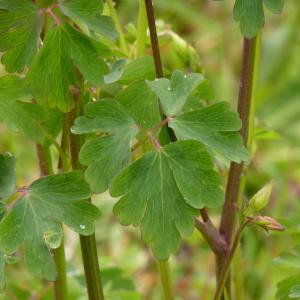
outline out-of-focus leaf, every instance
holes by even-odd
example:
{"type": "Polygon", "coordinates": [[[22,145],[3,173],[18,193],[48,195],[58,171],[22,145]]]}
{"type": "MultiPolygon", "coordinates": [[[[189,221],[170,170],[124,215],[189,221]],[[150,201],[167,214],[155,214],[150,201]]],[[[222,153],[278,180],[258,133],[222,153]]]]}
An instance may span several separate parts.
{"type": "Polygon", "coordinates": [[[42,18],[37,7],[34,2],[26,0],[0,0],[0,52],[5,52],[1,59],[2,63],[6,66],[6,70],[11,73],[16,72],[22,72],[25,66],[30,66],[30,65],[38,50],[39,37],[42,27],[42,18]]]}

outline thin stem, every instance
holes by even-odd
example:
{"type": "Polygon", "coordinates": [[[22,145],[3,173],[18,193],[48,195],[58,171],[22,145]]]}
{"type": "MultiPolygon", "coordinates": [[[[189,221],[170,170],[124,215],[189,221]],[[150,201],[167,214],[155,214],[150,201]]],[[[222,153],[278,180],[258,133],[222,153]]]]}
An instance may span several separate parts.
{"type": "Polygon", "coordinates": [[[244,229],[249,223],[250,222],[244,222],[239,228],[237,232],[232,246],[221,273],[220,276],[217,286],[215,295],[213,299],[214,300],[220,300],[222,296],[225,285],[230,268],[231,263],[233,259],[235,253],[238,247],[240,241],[241,235],[244,229]]]}
{"type": "Polygon", "coordinates": [[[146,9],[144,0],[139,0],[139,8],[137,34],[137,57],[143,56],[145,54],[147,39],[147,22],[146,9]]]}
{"type": "Polygon", "coordinates": [[[158,263],[160,272],[161,280],[164,296],[164,300],[173,300],[174,298],[172,290],[170,274],[170,269],[168,261],[162,261],[158,260],[158,263]]]}
{"type": "Polygon", "coordinates": [[[157,78],[162,78],[163,76],[163,71],[159,46],[158,40],[156,27],[155,18],[152,0],[145,0],[146,11],[147,13],[148,23],[151,41],[153,55],[155,66],[157,78]]]}
{"type": "MultiPolygon", "coordinates": [[[[93,235],[87,236],[80,235],[80,243],[86,282],[89,300],[104,300],[104,295],[102,285],[99,262],[98,257],[97,251],[96,240],[94,233],[93,235]]],[[[75,135],[71,133],[70,136],[70,147],[72,167],[75,170],[82,170],[83,168],[79,161],[79,151],[84,141],[82,136],[75,135]]],[[[69,129],[74,123],[75,118],[81,114],[80,91],[74,94],[75,105],[75,109],[70,113],[69,118],[69,129]]]]}
{"type": "Polygon", "coordinates": [[[129,51],[125,38],[120,21],[115,8],[115,2],[112,0],[106,0],[106,2],[108,6],[111,18],[112,18],[116,27],[116,29],[119,35],[120,45],[121,48],[124,53],[124,54],[128,55],[129,51]]]}
{"type": "MultiPolygon", "coordinates": [[[[257,37],[250,39],[244,38],[242,65],[238,103],[238,112],[242,121],[242,128],[240,132],[246,147],[248,144],[250,120],[250,113],[254,104],[253,101],[254,74],[257,51],[257,37]]],[[[226,190],[224,207],[223,208],[220,226],[220,232],[224,237],[228,245],[231,245],[231,242],[236,219],[236,214],[241,185],[241,180],[244,167],[243,163],[237,164],[239,163],[232,162],[230,166],[226,190]]],[[[228,254],[229,253],[223,253],[217,256],[217,278],[219,278],[225,264],[228,254]]],[[[230,279],[228,276],[228,292],[230,297],[230,279]]]]}
{"type": "MultiPolygon", "coordinates": [[[[63,300],[67,299],[67,286],[66,265],[65,252],[64,247],[64,243],[62,239],[61,245],[57,249],[51,250],[54,256],[54,260],[56,264],[57,273],[57,277],[54,283],[54,292],[56,300],[63,300]]],[[[37,144],[36,149],[37,147],[37,154],[39,162],[39,167],[41,176],[46,176],[54,173],[50,149],[37,144]]]]}

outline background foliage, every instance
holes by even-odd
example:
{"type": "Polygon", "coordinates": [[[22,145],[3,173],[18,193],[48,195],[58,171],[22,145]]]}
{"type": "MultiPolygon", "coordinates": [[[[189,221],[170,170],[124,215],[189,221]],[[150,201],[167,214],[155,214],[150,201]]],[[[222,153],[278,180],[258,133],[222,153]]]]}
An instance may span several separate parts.
{"type": "MultiPolygon", "coordinates": [[[[299,241],[300,185],[300,103],[300,79],[300,8],[298,0],[288,0],[285,5],[284,14],[271,16],[267,10],[268,20],[263,35],[262,55],[259,86],[257,127],[255,135],[256,153],[249,170],[246,185],[247,196],[251,197],[261,186],[273,178],[275,182],[271,201],[264,213],[280,220],[286,227],[286,232],[268,236],[259,229],[251,228],[246,230],[242,240],[242,256],[238,263],[234,262],[234,272],[235,288],[244,289],[248,299],[261,299],[266,300],[300,298],[296,287],[289,297],[290,287],[299,285],[300,261],[299,241]],[[242,269],[244,273],[243,283],[236,275],[242,269]],[[278,292],[276,286],[279,282],[278,292]]],[[[163,62],[165,67],[170,70],[179,69],[205,72],[210,81],[205,92],[216,100],[229,101],[233,109],[236,104],[240,66],[241,41],[238,25],[233,19],[232,14],[233,1],[179,0],[154,0],[158,23],[163,62]],[[187,47],[184,40],[188,41],[195,48],[187,47]]],[[[142,294],[144,299],[159,299],[159,279],[154,271],[157,267],[151,252],[140,240],[138,230],[121,226],[111,212],[115,201],[105,194],[95,197],[94,203],[101,209],[102,217],[96,224],[98,248],[101,258],[101,265],[104,270],[104,281],[106,293],[113,299],[143,299],[135,292],[135,288],[142,294]],[[123,292],[123,296],[113,294],[118,290],[123,292]]],[[[211,299],[214,285],[214,257],[197,231],[185,241],[179,253],[171,258],[171,262],[175,292],[181,299],[211,299]]],[[[0,299],[53,299],[51,285],[34,277],[27,271],[23,262],[19,262],[7,266],[7,289],[0,299]]],[[[21,134],[13,133],[0,123],[0,152],[13,152],[22,164],[17,164],[18,185],[22,186],[30,183],[39,177],[34,145],[25,140],[21,134]]],[[[66,248],[71,299],[86,299],[83,284],[81,261],[77,236],[67,230],[66,248]]],[[[126,29],[126,39],[129,44],[135,40],[138,0],[119,1],[117,10],[126,29]]],[[[129,79],[125,72],[121,78],[124,83],[129,79]]],[[[0,66],[0,74],[5,75],[4,67],[0,66]]],[[[37,134],[36,140],[44,137],[37,134]]],[[[11,66],[17,70],[19,66],[11,66]]]]}

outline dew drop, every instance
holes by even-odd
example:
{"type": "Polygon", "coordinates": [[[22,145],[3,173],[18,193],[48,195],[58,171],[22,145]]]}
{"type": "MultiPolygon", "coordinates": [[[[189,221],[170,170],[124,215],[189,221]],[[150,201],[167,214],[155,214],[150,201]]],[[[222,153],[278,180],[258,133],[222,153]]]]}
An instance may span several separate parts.
{"type": "Polygon", "coordinates": [[[171,88],[169,86],[168,90],[171,91],[171,88]]]}
{"type": "Polygon", "coordinates": [[[81,224],[80,227],[80,228],[84,230],[86,227],[86,226],[81,224]]]}
{"type": "Polygon", "coordinates": [[[187,75],[184,75],[184,78],[187,78],[187,75]]]}

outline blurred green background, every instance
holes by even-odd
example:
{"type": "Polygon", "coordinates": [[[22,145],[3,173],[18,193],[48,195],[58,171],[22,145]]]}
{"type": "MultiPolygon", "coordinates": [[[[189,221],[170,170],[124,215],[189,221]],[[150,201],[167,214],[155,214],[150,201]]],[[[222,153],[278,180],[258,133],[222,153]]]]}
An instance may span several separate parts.
{"type": "MultiPolygon", "coordinates": [[[[284,11],[281,15],[266,14],[266,23],[262,37],[262,52],[259,83],[256,97],[257,111],[255,143],[256,151],[247,176],[246,189],[246,196],[250,197],[273,177],[275,183],[271,202],[262,214],[279,219],[286,227],[286,231],[278,234],[267,234],[260,229],[248,228],[242,238],[242,250],[234,264],[233,277],[235,281],[234,289],[238,289],[244,300],[299,299],[288,296],[291,285],[300,283],[300,252],[296,244],[300,244],[300,70],[300,0],[286,0],[284,11]],[[277,283],[287,278],[291,281],[281,283],[281,290],[277,293],[277,283]],[[279,259],[281,252],[290,252],[279,259]]],[[[235,109],[238,92],[242,42],[238,25],[232,18],[233,1],[181,0],[153,0],[156,12],[163,62],[167,70],[182,69],[204,72],[212,85],[214,92],[214,101],[229,101],[235,109]],[[187,50],[184,40],[194,47],[187,50]]],[[[140,239],[139,230],[122,227],[112,213],[112,207],[115,201],[105,194],[95,197],[95,202],[104,214],[97,224],[98,251],[101,258],[101,265],[104,270],[105,289],[108,299],[133,300],[137,299],[154,300],[160,299],[160,283],[156,263],[151,252],[140,239]]],[[[178,299],[193,300],[202,300],[211,299],[215,284],[214,271],[214,258],[200,234],[196,232],[184,242],[179,253],[171,258],[171,267],[174,289],[178,299]]],[[[25,265],[22,261],[6,268],[7,286],[6,292],[0,295],[0,299],[53,299],[51,284],[33,277],[26,270],[25,265]]],[[[34,144],[25,140],[21,135],[8,131],[4,125],[0,123],[0,152],[8,151],[14,153],[18,159],[17,170],[19,185],[26,185],[39,176],[34,144]]],[[[66,251],[68,262],[70,291],[70,299],[86,299],[78,238],[78,236],[66,230],[66,251]]],[[[138,0],[118,1],[117,9],[129,42],[135,38],[138,8],[138,0]]],[[[218,212],[213,212],[213,219],[218,222],[218,212]]],[[[3,67],[0,67],[0,73],[5,74],[3,67]]]]}

